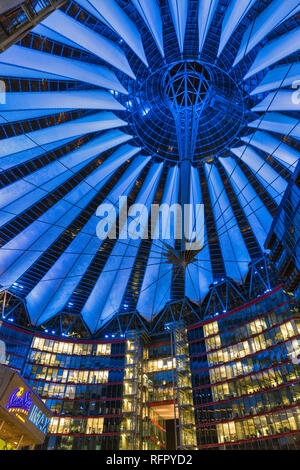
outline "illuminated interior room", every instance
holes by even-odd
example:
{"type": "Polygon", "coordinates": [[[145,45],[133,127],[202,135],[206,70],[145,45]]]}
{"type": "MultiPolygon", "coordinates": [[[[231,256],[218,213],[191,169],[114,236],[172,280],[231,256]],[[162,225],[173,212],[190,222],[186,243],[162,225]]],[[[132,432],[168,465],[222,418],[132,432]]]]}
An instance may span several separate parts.
{"type": "MultiPolygon", "coordinates": [[[[24,382],[48,419],[36,415],[33,431],[45,433],[27,441],[11,420],[9,449],[165,451],[172,450],[300,450],[300,337],[300,53],[300,0],[1,0],[0,11],[0,369],[24,382]],[[194,239],[186,236],[185,227],[198,218],[202,221],[194,239]],[[103,226],[107,237],[99,236],[103,226]]],[[[11,400],[15,399],[32,416],[23,390],[9,389],[2,402],[0,380],[0,444],[11,400]]]]}

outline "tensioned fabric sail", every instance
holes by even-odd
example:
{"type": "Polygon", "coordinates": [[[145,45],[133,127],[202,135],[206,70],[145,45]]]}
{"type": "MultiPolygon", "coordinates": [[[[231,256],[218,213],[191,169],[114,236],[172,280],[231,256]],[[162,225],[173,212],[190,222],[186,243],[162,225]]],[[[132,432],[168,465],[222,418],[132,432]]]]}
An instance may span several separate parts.
{"type": "Polygon", "coordinates": [[[129,0],[77,0],[69,2],[49,16],[17,44],[0,54],[1,103],[0,108],[1,143],[0,148],[0,291],[7,290],[24,300],[32,326],[41,327],[62,314],[78,316],[92,335],[118,315],[138,314],[148,321],[155,319],[167,303],[187,298],[198,304],[204,299],[213,284],[226,277],[238,284],[243,282],[251,264],[265,254],[264,244],[277,207],[299,160],[300,6],[299,1],[215,0],[129,0]],[[181,203],[184,193],[194,209],[203,204],[203,247],[184,270],[168,260],[167,254],[180,252],[182,245],[175,238],[163,244],[168,224],[176,224],[176,212],[166,214],[166,228],[161,231],[160,219],[151,220],[151,204],[173,206],[181,203]],[[128,197],[128,210],[135,202],[136,210],[117,222],[116,236],[103,240],[97,237],[97,208],[102,204],[112,204],[117,218],[126,206],[123,197],[128,197]],[[183,115],[186,120],[194,118],[199,121],[193,154],[184,172],[178,141],[183,138],[183,115]],[[181,109],[183,92],[188,95],[190,108],[181,109]],[[138,211],[141,222],[138,228],[134,223],[138,211]],[[139,230],[149,237],[137,237],[139,230]],[[128,230],[137,235],[128,238],[128,230]],[[151,224],[153,239],[148,233],[151,224]]]}
{"type": "Polygon", "coordinates": [[[249,123],[248,126],[251,128],[258,128],[280,134],[283,133],[295,138],[300,139],[300,123],[298,119],[287,115],[276,112],[270,112],[262,119],[258,119],[249,123]]]}

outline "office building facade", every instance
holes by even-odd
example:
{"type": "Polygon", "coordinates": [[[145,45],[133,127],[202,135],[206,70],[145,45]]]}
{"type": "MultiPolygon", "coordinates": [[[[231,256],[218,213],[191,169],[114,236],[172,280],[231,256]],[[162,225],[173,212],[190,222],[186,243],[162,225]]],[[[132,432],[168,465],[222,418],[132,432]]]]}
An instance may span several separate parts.
{"type": "Polygon", "coordinates": [[[129,331],[125,337],[106,338],[90,341],[64,339],[30,333],[7,323],[1,325],[1,340],[6,342],[7,365],[18,369],[35,393],[41,397],[53,413],[46,441],[47,449],[163,450],[168,449],[293,449],[299,448],[299,365],[300,341],[299,336],[300,320],[294,297],[279,287],[258,298],[227,313],[216,315],[211,319],[187,326],[181,321],[166,324],[165,329],[151,336],[142,331],[129,331]]]}
{"type": "Polygon", "coordinates": [[[53,413],[45,444],[46,449],[148,450],[299,449],[299,312],[299,255],[300,19],[300,0],[23,0],[3,3],[0,13],[0,347],[3,365],[17,370],[53,413]]]}

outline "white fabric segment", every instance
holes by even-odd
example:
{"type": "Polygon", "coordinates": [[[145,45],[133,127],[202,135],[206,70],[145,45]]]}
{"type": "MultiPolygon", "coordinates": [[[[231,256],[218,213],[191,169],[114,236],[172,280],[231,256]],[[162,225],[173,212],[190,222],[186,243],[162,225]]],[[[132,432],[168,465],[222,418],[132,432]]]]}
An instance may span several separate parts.
{"type": "Polygon", "coordinates": [[[35,79],[45,79],[59,80],[57,79],[65,80],[67,77],[57,75],[53,73],[49,73],[44,71],[35,70],[24,66],[21,67],[7,63],[1,62],[1,54],[0,57],[0,64],[1,76],[8,77],[28,78],[35,79]]]}
{"type": "Polygon", "coordinates": [[[199,38],[199,53],[201,53],[204,45],[205,40],[218,4],[218,0],[199,0],[198,22],[199,38]]]}
{"type": "Polygon", "coordinates": [[[176,33],[178,41],[179,47],[181,54],[183,51],[186,26],[188,9],[188,0],[168,0],[169,6],[171,13],[176,33]]]}
{"type": "Polygon", "coordinates": [[[264,250],[264,244],[273,220],[271,215],[266,208],[263,202],[257,194],[245,175],[234,159],[231,157],[219,158],[233,186],[236,195],[242,207],[246,217],[248,219],[253,232],[258,241],[263,252],[264,250]]]}
{"type": "MultiPolygon", "coordinates": [[[[255,112],[266,111],[300,111],[300,90],[280,90],[278,91],[269,93],[261,102],[251,109],[251,110],[255,112]]],[[[300,85],[300,77],[299,79],[299,87],[300,85]]]]}
{"type": "Polygon", "coordinates": [[[163,36],[163,29],[161,15],[159,6],[156,0],[131,0],[143,19],[150,31],[157,45],[162,57],[164,57],[163,36]]]}
{"type": "Polygon", "coordinates": [[[246,246],[236,220],[230,203],[226,194],[222,180],[216,166],[204,163],[205,174],[206,174],[213,213],[218,234],[224,263],[227,275],[240,283],[248,270],[248,265],[251,260],[246,246]]]}
{"type": "Polygon", "coordinates": [[[282,88],[290,86],[295,82],[300,79],[300,63],[296,63],[292,64],[286,64],[280,65],[267,72],[267,73],[261,82],[250,94],[253,95],[264,92],[277,89],[280,87],[282,88]]]}
{"type": "Polygon", "coordinates": [[[91,13],[96,12],[97,17],[103,19],[105,23],[120,36],[145,64],[148,67],[148,63],[145,54],[140,34],[136,26],[117,3],[115,0],[107,0],[103,1],[95,0],[80,0],[78,3],[88,8],[91,13]]]}
{"type": "MultiPolygon", "coordinates": [[[[94,213],[67,249],[58,259],[39,283],[34,288],[28,296],[29,305],[33,304],[38,313],[38,318],[35,316],[35,322],[40,324],[52,317],[62,309],[67,302],[101,246],[103,242],[96,235],[96,227],[99,220],[94,213]],[[30,301],[33,296],[37,296],[38,309],[36,309],[36,301],[30,301]]],[[[142,157],[137,159],[124,174],[124,176],[109,195],[103,203],[111,203],[117,206],[119,196],[125,196],[129,194],[140,172],[150,159],[142,157]]],[[[133,153],[128,146],[124,146],[122,151],[129,158],[133,158],[133,153]]]]}
{"type": "Polygon", "coordinates": [[[255,59],[247,74],[245,75],[244,80],[249,78],[260,71],[264,69],[295,52],[299,50],[300,38],[300,27],[299,27],[285,34],[278,38],[274,39],[260,50],[255,59]]]}
{"type": "Polygon", "coordinates": [[[62,44],[73,48],[80,49],[78,44],[69,40],[65,37],[58,33],[48,28],[41,23],[34,27],[31,31],[31,32],[48,38],[57,42],[63,43],[62,44]]]}
{"type": "Polygon", "coordinates": [[[238,148],[232,148],[231,151],[243,161],[244,161],[263,185],[267,191],[277,204],[279,205],[287,186],[287,182],[266,162],[258,155],[256,151],[248,146],[243,146],[238,148]]]}
{"type": "Polygon", "coordinates": [[[246,15],[251,8],[256,2],[258,0],[231,0],[231,2],[226,10],[223,21],[220,42],[218,52],[218,57],[220,56],[231,36],[239,24],[246,15]]]}
{"type": "Polygon", "coordinates": [[[117,168],[125,162],[127,155],[122,155],[117,151],[112,155],[85,180],[80,183],[62,199],[58,202],[17,236],[8,243],[2,249],[5,254],[1,260],[1,273],[0,282],[4,285],[10,285],[24,273],[33,263],[38,258],[42,252],[46,250],[91,201],[95,195],[109,179],[117,168]]]}
{"type": "MultiPolygon", "coordinates": [[[[124,226],[121,230],[119,239],[116,242],[112,251],[111,255],[108,259],[89,297],[82,310],[82,313],[88,326],[92,332],[96,331],[112,317],[119,309],[136,259],[141,241],[141,239],[126,238],[125,233],[127,230],[124,226]]],[[[163,167],[163,163],[154,164],[151,167],[134,204],[142,204],[144,207],[143,211],[146,215],[146,207],[149,212],[160,178],[163,167]]],[[[128,217],[128,231],[130,231],[130,223],[133,220],[128,217]]],[[[147,219],[146,226],[148,222],[148,216],[147,219]]]]}
{"type": "Polygon", "coordinates": [[[255,19],[254,23],[250,24],[243,37],[241,45],[233,65],[235,66],[247,54],[268,34],[280,24],[300,11],[300,5],[299,0],[288,0],[288,2],[280,0],[273,0],[268,7],[264,9],[260,15],[255,19]]]}
{"type": "MultiPolygon", "coordinates": [[[[204,243],[206,245],[196,257],[194,262],[188,265],[185,271],[185,295],[190,299],[197,302],[201,301],[208,292],[210,284],[213,282],[212,269],[209,248],[207,244],[207,241],[206,227],[204,227],[204,243]]],[[[191,168],[190,185],[190,203],[194,207],[198,204],[203,204],[200,181],[198,170],[197,168],[192,166],[191,168]]],[[[196,209],[194,209],[194,218],[195,214],[196,209]]]]}
{"type": "Polygon", "coordinates": [[[300,122],[298,119],[288,116],[284,114],[274,112],[270,112],[265,115],[262,119],[258,119],[249,123],[248,127],[257,129],[257,128],[281,134],[300,139],[300,122]]]}
{"type": "Polygon", "coordinates": [[[7,51],[0,53],[0,67],[2,70],[2,64],[14,65],[21,68],[29,69],[42,73],[41,78],[43,78],[45,73],[48,75],[50,74],[57,79],[64,79],[77,80],[120,92],[126,94],[127,92],[118,80],[113,72],[106,67],[98,65],[53,55],[48,53],[39,51],[16,45],[12,45],[7,51]]]}
{"type": "MultiPolygon", "coordinates": [[[[8,122],[16,122],[24,120],[30,120],[35,118],[47,116],[67,111],[67,109],[61,108],[59,109],[43,109],[19,111],[6,111],[0,112],[0,124],[4,124],[8,122]]],[[[69,108],[68,111],[69,111],[73,109],[69,108]]]]}
{"type": "MultiPolygon", "coordinates": [[[[141,315],[149,320],[156,315],[163,309],[165,305],[170,299],[170,291],[172,279],[172,265],[167,264],[165,256],[163,256],[163,252],[166,252],[166,247],[160,242],[159,237],[160,227],[163,239],[166,235],[167,225],[170,224],[170,217],[168,217],[165,226],[161,227],[157,219],[154,230],[154,235],[149,255],[142,285],[137,305],[137,310],[141,315]]],[[[178,203],[179,193],[179,181],[180,175],[179,166],[169,168],[161,204],[166,204],[170,206],[178,203]]],[[[176,242],[168,240],[168,244],[174,247],[176,242]]],[[[174,224],[176,224],[177,218],[175,217],[174,224]]]]}
{"type": "Polygon", "coordinates": [[[0,211],[0,226],[7,223],[17,214],[21,213],[51,191],[63,183],[100,154],[105,151],[130,140],[132,137],[123,133],[118,130],[113,130],[105,133],[64,156],[48,165],[5,187],[0,190],[0,209],[5,207],[5,211],[0,211]]]}
{"type": "Polygon", "coordinates": [[[34,156],[29,153],[24,154],[25,151],[40,146],[44,148],[46,144],[59,141],[68,138],[75,138],[84,134],[102,130],[125,126],[127,123],[119,119],[110,112],[102,111],[92,115],[77,119],[73,121],[63,123],[47,128],[2,140],[2,144],[0,150],[0,170],[15,166],[16,162],[19,164],[34,156]],[[15,155],[21,152],[19,156],[15,155]]]}
{"type": "Polygon", "coordinates": [[[5,103],[1,105],[0,112],[14,110],[25,110],[50,109],[48,110],[64,109],[68,110],[73,109],[89,109],[124,110],[125,108],[109,93],[103,90],[97,90],[78,90],[55,92],[7,92],[5,96],[5,103]]]}
{"type": "MultiPolygon", "coordinates": [[[[20,278],[23,274],[60,235],[65,229],[79,214],[81,209],[70,204],[64,200],[61,200],[48,210],[45,214],[10,241],[2,247],[2,251],[0,261],[0,282],[2,286],[0,291],[10,287],[16,280],[20,278]]],[[[82,199],[82,194],[80,191],[80,185],[76,189],[77,198],[73,197],[74,204],[82,199]]],[[[75,196],[75,189],[72,195],[75,196]]]]}
{"type": "MultiPolygon", "coordinates": [[[[1,171],[7,168],[16,167],[16,160],[20,164],[32,159],[40,156],[50,151],[61,147],[73,141],[73,138],[69,137],[70,138],[60,140],[46,144],[41,147],[40,146],[33,148],[29,148],[28,150],[24,150],[17,153],[12,156],[7,157],[7,159],[4,158],[0,159],[0,171],[1,171]],[[5,167],[2,167],[2,162],[5,167]]],[[[76,136],[75,140],[79,139],[76,136]]]]}
{"type": "Polygon", "coordinates": [[[245,136],[241,138],[242,141],[255,147],[265,152],[266,154],[274,156],[278,161],[291,171],[294,170],[299,160],[300,155],[299,152],[267,132],[258,130],[252,136],[245,136]]]}
{"type": "Polygon", "coordinates": [[[61,11],[60,10],[56,10],[44,20],[43,19],[42,25],[51,30],[56,32],[66,39],[71,41],[79,46],[79,48],[84,49],[97,56],[106,62],[133,78],[136,78],[130,67],[124,52],[111,41],[90,29],[61,11]]]}

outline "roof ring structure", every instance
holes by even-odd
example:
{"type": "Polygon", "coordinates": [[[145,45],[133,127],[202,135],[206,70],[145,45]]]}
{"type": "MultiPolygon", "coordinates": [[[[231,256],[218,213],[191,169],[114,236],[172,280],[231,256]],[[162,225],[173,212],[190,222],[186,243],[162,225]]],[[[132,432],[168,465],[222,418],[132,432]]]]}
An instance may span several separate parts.
{"type": "Polygon", "coordinates": [[[167,71],[163,86],[167,99],[174,105],[180,107],[194,107],[198,108],[205,101],[209,90],[211,77],[209,71],[200,62],[190,61],[183,61],[174,65],[167,71]]]}

